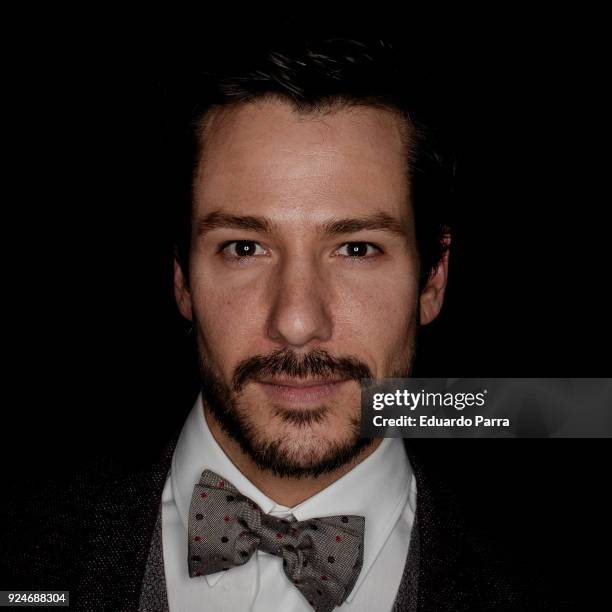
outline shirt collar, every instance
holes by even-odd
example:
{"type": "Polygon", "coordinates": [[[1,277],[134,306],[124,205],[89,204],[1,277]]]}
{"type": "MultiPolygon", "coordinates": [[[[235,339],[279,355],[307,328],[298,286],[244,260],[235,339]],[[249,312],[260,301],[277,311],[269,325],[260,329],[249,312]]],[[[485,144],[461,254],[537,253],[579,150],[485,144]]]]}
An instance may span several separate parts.
{"type": "MultiPolygon", "coordinates": [[[[362,571],[347,601],[351,601],[408,503],[414,514],[414,496],[409,495],[414,485],[414,477],[401,438],[386,438],[375,451],[345,475],[315,495],[292,508],[288,508],[276,503],[264,494],[239,471],[215,440],[205,420],[202,399],[200,394],[181,431],[173,457],[170,477],[173,496],[186,533],[188,529],[188,517],[194,487],[205,469],[210,469],[232,483],[241,493],[250,498],[266,513],[279,514],[290,513],[299,521],[331,515],[360,515],[365,517],[364,554],[362,571]]],[[[214,585],[225,573],[221,572],[206,576],[209,585],[214,585]]]]}

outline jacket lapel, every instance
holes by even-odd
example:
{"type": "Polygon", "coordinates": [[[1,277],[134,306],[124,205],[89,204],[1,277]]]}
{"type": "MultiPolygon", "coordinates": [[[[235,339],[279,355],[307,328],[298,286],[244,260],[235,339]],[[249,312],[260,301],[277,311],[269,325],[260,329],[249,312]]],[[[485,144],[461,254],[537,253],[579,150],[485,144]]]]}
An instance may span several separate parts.
{"type": "Polygon", "coordinates": [[[162,511],[161,504],[154,529],[142,584],[138,612],[169,612],[168,596],[165,578],[165,573],[163,555],[162,528],[162,511]]]}
{"type": "Polygon", "coordinates": [[[416,523],[420,545],[418,580],[418,611],[451,612],[485,610],[513,610],[534,609],[534,601],[527,601],[527,594],[516,584],[509,580],[497,566],[496,558],[500,556],[499,551],[493,552],[494,543],[470,530],[458,500],[445,480],[442,467],[434,468],[439,461],[428,460],[428,454],[438,451],[440,447],[427,440],[406,440],[406,447],[417,481],[417,502],[416,523]]]}
{"type": "Polygon", "coordinates": [[[416,538],[418,542],[418,610],[455,611],[470,609],[465,600],[465,584],[463,580],[465,572],[469,572],[469,568],[462,567],[461,552],[464,530],[457,511],[457,501],[441,479],[426,469],[426,461],[424,455],[416,450],[415,440],[410,440],[406,447],[417,482],[417,508],[415,520],[416,538]]]}
{"type": "Polygon", "coordinates": [[[159,511],[163,489],[170,466],[173,451],[179,434],[175,434],[159,458],[149,469],[140,469],[111,479],[98,492],[99,500],[92,511],[92,516],[88,518],[88,536],[80,578],[76,591],[77,607],[88,612],[107,610],[116,612],[137,610],[150,545],[159,511]]]}

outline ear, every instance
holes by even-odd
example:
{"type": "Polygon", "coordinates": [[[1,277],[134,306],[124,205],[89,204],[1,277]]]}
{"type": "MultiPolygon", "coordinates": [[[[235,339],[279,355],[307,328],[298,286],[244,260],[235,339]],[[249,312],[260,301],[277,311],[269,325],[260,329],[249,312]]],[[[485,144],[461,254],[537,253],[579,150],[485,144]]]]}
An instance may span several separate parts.
{"type": "Polygon", "coordinates": [[[183,271],[176,258],[174,260],[174,289],[175,299],[179,310],[182,316],[192,322],[192,305],[190,292],[183,271]]]}
{"type": "Polygon", "coordinates": [[[436,268],[431,274],[427,282],[420,295],[420,321],[421,325],[425,325],[431,322],[438,316],[443,304],[448,275],[448,262],[449,256],[450,234],[444,234],[441,241],[444,245],[444,251],[443,256],[436,268]]]}

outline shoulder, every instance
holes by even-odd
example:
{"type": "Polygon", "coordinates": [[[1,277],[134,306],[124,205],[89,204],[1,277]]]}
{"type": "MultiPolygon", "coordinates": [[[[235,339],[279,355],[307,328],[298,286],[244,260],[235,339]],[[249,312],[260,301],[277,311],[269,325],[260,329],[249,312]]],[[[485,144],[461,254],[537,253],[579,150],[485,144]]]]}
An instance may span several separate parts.
{"type": "Polygon", "coordinates": [[[13,588],[30,589],[50,588],[67,589],[84,554],[84,546],[93,528],[91,518],[103,492],[108,489],[108,484],[120,477],[125,466],[111,460],[106,459],[97,461],[61,477],[38,477],[11,487],[0,511],[0,549],[4,552],[0,557],[0,571],[3,577],[3,582],[13,588]]]}
{"type": "MultiPolygon", "coordinates": [[[[503,534],[476,520],[470,514],[470,506],[466,506],[453,483],[447,477],[443,464],[436,467],[436,462],[429,460],[425,452],[417,452],[421,445],[412,444],[409,454],[417,480],[417,499],[416,528],[419,540],[419,564],[418,597],[421,610],[476,611],[494,610],[499,611],[554,610],[565,609],[537,575],[525,570],[526,566],[504,543],[503,534]]],[[[525,542],[524,550],[529,551],[529,542],[525,542]]]]}

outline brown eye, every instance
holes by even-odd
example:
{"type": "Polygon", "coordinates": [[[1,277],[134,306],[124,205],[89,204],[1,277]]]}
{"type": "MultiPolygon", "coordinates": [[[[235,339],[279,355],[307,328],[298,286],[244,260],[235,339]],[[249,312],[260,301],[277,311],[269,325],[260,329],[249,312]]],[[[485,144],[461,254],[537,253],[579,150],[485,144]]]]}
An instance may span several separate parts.
{"type": "Polygon", "coordinates": [[[349,242],[341,246],[337,251],[341,256],[361,258],[374,255],[381,251],[375,245],[365,242],[349,242]]]}
{"type": "Polygon", "coordinates": [[[265,253],[264,249],[257,243],[253,241],[234,241],[227,244],[223,249],[224,252],[231,257],[241,258],[250,257],[256,255],[260,255],[265,253]]]}

